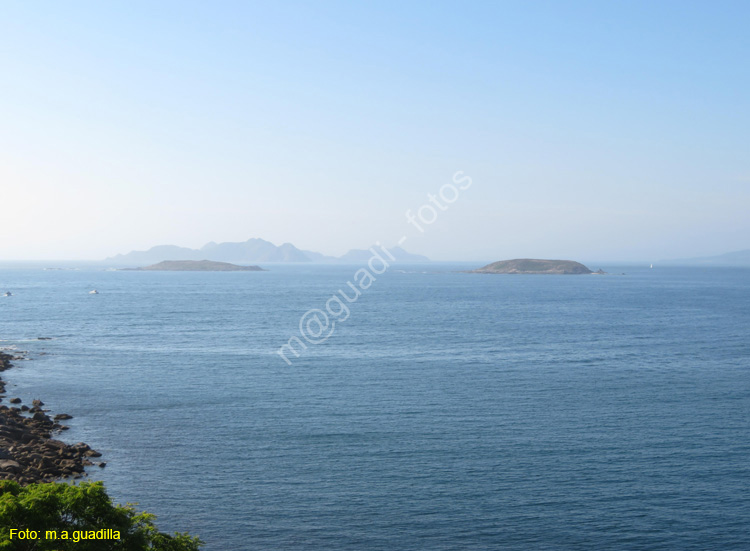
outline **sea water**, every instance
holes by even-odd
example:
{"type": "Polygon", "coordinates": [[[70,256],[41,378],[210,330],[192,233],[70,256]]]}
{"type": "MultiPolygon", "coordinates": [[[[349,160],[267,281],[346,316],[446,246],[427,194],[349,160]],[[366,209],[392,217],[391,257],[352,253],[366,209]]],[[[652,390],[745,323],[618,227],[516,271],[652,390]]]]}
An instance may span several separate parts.
{"type": "Polygon", "coordinates": [[[41,398],[52,411],[73,414],[65,441],[84,441],[103,453],[106,469],[90,468],[90,478],[103,480],[114,499],[156,513],[160,529],[201,535],[208,550],[390,550],[399,549],[610,550],[748,550],[750,542],[750,269],[604,267],[612,276],[516,276],[463,274],[468,265],[391,266],[362,293],[324,343],[310,344],[287,364],[276,351],[300,332],[300,317],[346,287],[359,266],[269,265],[266,272],[216,273],[107,271],[93,267],[54,272],[6,265],[0,271],[0,290],[14,293],[0,300],[0,345],[29,351],[30,360],[5,373],[10,397],[41,398]]]}

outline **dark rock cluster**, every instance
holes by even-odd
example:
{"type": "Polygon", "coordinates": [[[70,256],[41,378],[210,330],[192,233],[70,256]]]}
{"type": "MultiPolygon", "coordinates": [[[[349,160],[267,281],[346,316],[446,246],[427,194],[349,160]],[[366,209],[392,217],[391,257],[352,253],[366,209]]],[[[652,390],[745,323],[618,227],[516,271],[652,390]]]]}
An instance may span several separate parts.
{"type": "MultiPolygon", "coordinates": [[[[42,409],[43,402],[34,399],[32,406],[10,407],[0,404],[0,480],[13,480],[22,484],[37,482],[49,482],[64,478],[79,478],[85,475],[85,467],[93,464],[104,468],[105,463],[100,462],[95,463],[90,459],[100,457],[100,453],[92,449],[86,443],[68,444],[52,438],[53,434],[68,429],[57,421],[72,418],[66,414],[59,414],[51,418],[47,415],[47,410],[42,409]]],[[[18,358],[0,351],[0,372],[12,367],[11,360],[18,358]]],[[[0,395],[5,393],[5,384],[0,378],[0,395]]],[[[21,400],[14,398],[9,401],[17,405],[21,400]]]]}

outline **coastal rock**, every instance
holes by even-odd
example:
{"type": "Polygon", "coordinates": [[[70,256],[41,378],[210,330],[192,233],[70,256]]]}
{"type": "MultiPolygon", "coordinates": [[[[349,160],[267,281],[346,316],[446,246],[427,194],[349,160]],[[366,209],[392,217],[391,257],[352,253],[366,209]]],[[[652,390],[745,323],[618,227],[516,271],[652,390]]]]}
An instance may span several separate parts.
{"type": "Polygon", "coordinates": [[[16,398],[12,398],[8,401],[13,404],[18,404],[22,402],[23,401],[19,398],[15,397],[16,398]]]}
{"type": "Polygon", "coordinates": [[[4,460],[0,461],[0,471],[4,471],[13,473],[17,473],[21,472],[21,465],[16,461],[8,459],[9,460],[4,460]]]}
{"type": "MultiPolygon", "coordinates": [[[[22,408],[0,405],[0,480],[13,480],[23,485],[38,482],[49,482],[64,478],[78,479],[85,475],[85,467],[92,464],[87,457],[98,457],[102,455],[83,442],[71,445],[51,437],[53,433],[67,428],[52,420],[40,406],[44,404],[39,400],[35,400],[33,408],[23,407],[34,414],[29,418],[22,413],[22,408]]],[[[0,352],[0,372],[12,367],[10,355],[0,352]]],[[[11,403],[20,403],[21,399],[13,398],[11,403]]],[[[60,414],[61,418],[72,418],[66,414],[60,414]]]]}

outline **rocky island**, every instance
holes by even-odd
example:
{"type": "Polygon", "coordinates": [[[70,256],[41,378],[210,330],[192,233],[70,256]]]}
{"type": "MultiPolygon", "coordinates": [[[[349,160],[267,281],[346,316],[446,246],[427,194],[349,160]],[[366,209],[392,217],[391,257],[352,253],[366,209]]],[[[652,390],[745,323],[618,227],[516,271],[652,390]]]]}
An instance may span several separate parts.
{"type": "Polygon", "coordinates": [[[495,262],[473,271],[470,273],[505,274],[544,274],[571,275],[603,273],[601,270],[594,272],[581,263],[568,260],[551,260],[529,259],[514,259],[495,262]]]}
{"type": "Polygon", "coordinates": [[[204,260],[197,261],[193,260],[175,260],[173,261],[163,261],[153,265],[137,268],[132,268],[129,270],[150,271],[225,271],[266,271],[258,266],[244,266],[223,262],[204,260]]]}

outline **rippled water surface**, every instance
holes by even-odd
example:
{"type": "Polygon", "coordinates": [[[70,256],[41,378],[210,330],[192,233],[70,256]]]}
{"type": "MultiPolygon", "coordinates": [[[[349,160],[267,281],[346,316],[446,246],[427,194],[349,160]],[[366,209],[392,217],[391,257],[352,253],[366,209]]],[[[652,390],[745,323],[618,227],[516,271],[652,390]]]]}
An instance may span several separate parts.
{"type": "Polygon", "coordinates": [[[326,342],[312,345],[288,366],[275,351],[299,330],[300,315],[312,308],[325,308],[326,300],[351,279],[358,266],[271,266],[263,273],[172,273],[83,270],[51,271],[4,266],[0,271],[0,284],[15,294],[0,300],[0,345],[29,351],[33,359],[4,374],[11,393],[25,399],[42,398],[50,409],[75,415],[65,439],[86,442],[103,452],[108,467],[90,474],[105,481],[115,500],[133,502],[158,515],[160,528],[200,534],[209,551],[236,549],[353,549],[748,550],[750,542],[750,269],[610,268],[611,276],[495,276],[460,273],[467,265],[391,268],[360,296],[326,342]]]}

